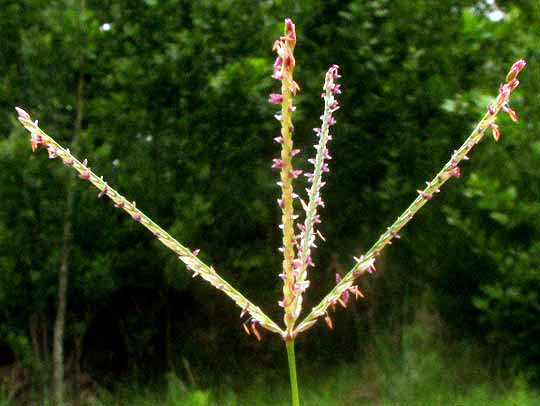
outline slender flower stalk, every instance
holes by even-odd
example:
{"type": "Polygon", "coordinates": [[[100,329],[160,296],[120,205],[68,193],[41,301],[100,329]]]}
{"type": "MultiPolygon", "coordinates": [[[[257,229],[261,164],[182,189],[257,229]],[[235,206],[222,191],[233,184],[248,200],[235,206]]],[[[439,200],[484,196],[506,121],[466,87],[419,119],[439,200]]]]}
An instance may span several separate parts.
{"type": "Polygon", "coordinates": [[[299,406],[300,404],[298,387],[298,383],[296,369],[296,362],[294,346],[294,340],[286,340],[286,346],[288,358],[289,371],[291,387],[291,400],[292,406],[299,406]]]}
{"type": "Polygon", "coordinates": [[[427,185],[423,190],[418,190],[418,196],[409,206],[379,238],[371,248],[363,256],[355,257],[356,263],[350,270],[307,316],[295,329],[295,334],[308,329],[315,324],[318,318],[324,315],[329,306],[334,305],[355,279],[367,271],[370,272],[374,270],[374,262],[376,258],[382,251],[395,238],[399,238],[399,232],[428,201],[432,199],[434,195],[440,192],[440,188],[451,178],[460,176],[461,172],[459,165],[463,160],[467,160],[469,152],[482,140],[487,129],[491,129],[495,142],[500,139],[500,129],[495,123],[498,113],[502,110],[508,114],[513,121],[517,121],[517,114],[508,105],[511,92],[516,89],[519,84],[517,77],[518,73],[525,67],[526,62],[522,59],[513,64],[506,78],[506,83],[500,86],[499,94],[494,102],[488,106],[486,113],[460,148],[454,151],[450,159],[433,179],[427,185]]]}
{"type": "Polygon", "coordinates": [[[135,202],[130,202],[100,177],[90,170],[86,158],[81,162],[72,155],[69,150],[65,149],[52,138],[39,128],[37,121],[32,121],[30,115],[22,109],[17,107],[16,109],[19,116],[19,120],[30,133],[33,152],[41,145],[47,149],[50,159],[59,157],[65,165],[69,166],[79,173],[79,178],[90,181],[99,191],[98,197],[107,196],[114,202],[114,206],[125,211],[136,221],[140,223],[150,231],[164,245],[176,253],[189,270],[193,273],[193,277],[200,276],[205,280],[231,298],[242,310],[241,317],[250,314],[250,328],[256,337],[260,338],[260,334],[257,329],[257,324],[268,330],[283,335],[282,329],[265,314],[261,309],[246,298],[217,273],[213,267],[205,264],[198,256],[198,250],[191,251],[180,243],[137,208],[135,202]]]}
{"type": "Polygon", "coordinates": [[[323,173],[330,171],[326,161],[332,159],[328,151],[327,144],[331,140],[330,127],[336,123],[332,114],[340,108],[335,95],[341,93],[340,85],[334,82],[340,77],[338,65],[332,65],[326,74],[321,96],[324,100],[324,112],[321,117],[322,123],[321,128],[314,129],[319,141],[315,146],[317,156],[308,161],[314,166],[314,171],[305,173],[310,184],[308,204],[301,200],[306,215],[304,225],[298,225],[301,233],[297,236],[298,242],[298,258],[293,262],[293,266],[296,279],[293,306],[293,313],[296,321],[301,311],[302,305],[302,293],[306,290],[310,283],[307,279],[307,268],[314,265],[311,256],[311,249],[315,247],[316,234],[323,240],[322,234],[314,229],[321,221],[316,208],[325,206],[321,196],[321,189],[326,184],[322,180],[323,173]]]}
{"type": "Polygon", "coordinates": [[[294,50],[296,39],[295,26],[291,19],[285,19],[284,35],[274,42],[273,50],[278,54],[274,64],[273,78],[281,81],[281,94],[270,94],[270,101],[274,103],[281,103],[281,112],[275,116],[281,123],[281,135],[275,140],[281,144],[281,155],[279,159],[274,159],[273,167],[280,169],[280,185],[282,194],[278,202],[282,212],[281,226],[283,233],[282,247],[283,257],[282,267],[283,289],[283,300],[278,303],[284,308],[284,319],[286,335],[290,334],[294,326],[294,322],[298,316],[295,312],[294,300],[295,296],[295,277],[293,267],[293,261],[295,257],[294,244],[295,240],[294,229],[293,187],[292,182],[300,173],[294,170],[292,164],[292,158],[294,154],[292,137],[293,127],[292,123],[293,97],[300,88],[293,78],[293,73],[295,65],[294,50]]]}

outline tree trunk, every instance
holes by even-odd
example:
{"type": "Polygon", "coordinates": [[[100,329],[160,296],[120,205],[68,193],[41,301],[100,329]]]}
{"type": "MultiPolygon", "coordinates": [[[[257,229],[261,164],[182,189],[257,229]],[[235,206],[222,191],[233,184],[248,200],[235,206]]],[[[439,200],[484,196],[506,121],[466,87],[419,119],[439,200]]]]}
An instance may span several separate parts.
{"type": "Polygon", "coordinates": [[[67,198],[66,219],[64,224],[62,262],[59,270],[58,283],[58,303],[53,335],[53,392],[54,404],[58,406],[62,406],[64,390],[63,384],[64,378],[64,358],[63,349],[64,333],[67,298],[67,290],[69,270],[69,257],[71,245],[72,231],[71,233],[72,222],[73,189],[68,186],[67,198]]]}
{"type": "Polygon", "coordinates": [[[36,383],[41,393],[44,400],[48,398],[48,393],[49,379],[47,378],[49,349],[47,345],[47,336],[49,333],[45,316],[42,311],[38,311],[30,316],[29,326],[32,345],[33,360],[32,369],[37,379],[36,383]]]}
{"type": "Polygon", "coordinates": [[[166,328],[165,341],[166,339],[165,345],[166,363],[168,372],[175,372],[174,366],[173,355],[173,351],[172,338],[173,334],[172,327],[172,319],[170,297],[169,292],[169,288],[165,286],[166,292],[166,328]]]}
{"type": "Polygon", "coordinates": [[[74,363],[73,368],[73,390],[74,394],[73,403],[74,406],[79,406],[81,403],[81,388],[82,390],[81,380],[82,376],[81,371],[82,343],[83,339],[83,334],[78,334],[74,341],[74,350],[73,359],[74,363]]]}
{"type": "MultiPolygon", "coordinates": [[[[66,311],[70,253],[72,241],[72,226],[74,191],[74,177],[70,177],[67,183],[67,191],[65,216],[63,234],[63,242],[62,259],[58,277],[58,301],[57,310],[53,334],[53,398],[55,406],[62,406],[64,395],[64,355],[63,348],[66,311]]],[[[75,144],[82,127],[83,105],[84,75],[79,73],[76,98],[76,116],[74,130],[73,144],[75,144]]]]}

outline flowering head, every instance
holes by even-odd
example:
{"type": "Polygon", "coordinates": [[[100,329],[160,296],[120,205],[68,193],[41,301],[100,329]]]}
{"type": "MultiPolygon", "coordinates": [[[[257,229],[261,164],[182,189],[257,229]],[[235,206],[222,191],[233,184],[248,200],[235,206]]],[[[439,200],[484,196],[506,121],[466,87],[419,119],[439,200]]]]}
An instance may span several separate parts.
{"type": "Polygon", "coordinates": [[[296,41],[296,38],[295,25],[292,20],[293,19],[287,18],[285,20],[285,36],[280,38],[282,39],[293,43],[293,45],[296,41]]]}
{"type": "Polygon", "coordinates": [[[284,23],[284,34],[274,42],[273,49],[277,54],[273,67],[272,77],[281,82],[281,93],[273,93],[269,95],[269,102],[273,104],[281,104],[281,110],[274,116],[281,124],[281,134],[273,139],[281,145],[281,155],[273,160],[272,167],[280,171],[280,180],[278,184],[281,189],[281,197],[276,200],[281,210],[281,222],[280,227],[283,233],[282,246],[280,250],[283,254],[283,271],[280,275],[283,280],[283,299],[279,301],[279,305],[284,308],[285,312],[284,320],[288,331],[292,331],[294,321],[297,317],[292,306],[295,297],[308,287],[309,282],[299,283],[296,279],[296,269],[293,264],[296,255],[294,244],[295,239],[294,230],[294,222],[295,216],[293,206],[293,199],[297,197],[293,190],[293,182],[303,172],[293,168],[292,158],[299,153],[298,149],[293,149],[292,130],[293,132],[292,113],[296,110],[292,100],[300,88],[293,78],[295,59],[293,54],[296,41],[295,26],[291,19],[287,18],[284,23]]]}
{"type": "MultiPolygon", "coordinates": [[[[273,50],[277,52],[278,56],[277,56],[273,66],[273,72],[272,76],[274,79],[282,81],[284,86],[295,95],[299,89],[298,84],[293,80],[292,75],[295,65],[295,59],[293,54],[296,41],[296,37],[295,26],[291,19],[287,18],[285,21],[284,35],[274,41],[273,50]]],[[[270,102],[274,102],[272,98],[270,102]]]]}
{"type": "MultiPolygon", "coordinates": [[[[510,94],[518,87],[520,82],[517,78],[517,76],[522,69],[526,66],[525,60],[520,59],[512,65],[506,77],[506,82],[500,86],[499,93],[495,102],[487,107],[489,116],[495,116],[498,111],[502,110],[508,114],[512,121],[517,122],[519,119],[517,113],[509,105],[510,94]]],[[[489,125],[492,131],[493,138],[497,141],[499,141],[501,137],[501,132],[494,119],[489,125]]]]}
{"type": "MultiPolygon", "coordinates": [[[[30,138],[32,151],[35,152],[39,145],[43,144],[44,141],[43,138],[38,130],[38,121],[32,121],[30,114],[23,109],[18,107],[15,107],[19,120],[30,133],[30,138]]],[[[53,158],[56,156],[55,151],[48,147],[49,158],[53,158]]]]}
{"type": "Polygon", "coordinates": [[[15,107],[16,111],[17,112],[19,117],[23,119],[29,120],[31,119],[29,113],[28,114],[25,110],[21,109],[23,108],[15,107]]]}
{"type": "Polygon", "coordinates": [[[514,63],[511,67],[511,68],[506,77],[506,81],[507,83],[512,81],[516,78],[519,73],[526,65],[526,61],[522,59],[520,59],[514,63]]]}

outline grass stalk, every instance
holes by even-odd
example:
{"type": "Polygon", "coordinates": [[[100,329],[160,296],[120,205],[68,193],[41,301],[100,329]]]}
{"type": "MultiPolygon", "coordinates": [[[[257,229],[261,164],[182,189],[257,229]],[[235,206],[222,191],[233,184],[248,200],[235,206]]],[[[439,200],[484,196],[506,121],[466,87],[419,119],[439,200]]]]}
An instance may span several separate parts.
{"type": "Polygon", "coordinates": [[[350,270],[307,316],[298,324],[295,330],[295,335],[308,329],[315,324],[318,318],[324,315],[329,307],[337,302],[343,293],[348,290],[356,278],[368,271],[374,270],[374,262],[376,258],[382,251],[395,238],[399,238],[399,232],[427,202],[431,200],[435,194],[439,193],[442,186],[450,179],[454,177],[458,178],[462,174],[459,165],[463,160],[469,159],[468,155],[474,146],[481,142],[487,129],[491,129],[495,142],[500,139],[500,128],[495,124],[498,114],[501,110],[507,113],[513,121],[518,121],[516,113],[508,105],[511,92],[520,84],[516,76],[525,66],[525,61],[519,59],[511,68],[506,78],[506,83],[501,86],[499,94],[492,104],[488,105],[487,111],[466,140],[458,149],[454,151],[450,159],[424,189],[417,191],[418,195],[415,199],[363,256],[355,257],[356,263],[350,270]]]}
{"type": "Polygon", "coordinates": [[[245,332],[262,340],[257,325],[280,335],[286,346],[290,379],[292,406],[300,406],[294,344],[296,336],[311,327],[323,316],[329,327],[334,328],[327,309],[339,303],[345,308],[350,293],[362,298],[361,293],[354,283],[359,276],[374,269],[375,260],[414,216],[440,189],[450,178],[459,177],[461,173],[459,166],[474,146],[482,140],[487,129],[491,129],[495,141],[499,140],[500,132],[496,122],[497,115],[501,110],[509,114],[513,121],[517,121],[517,115],[508,105],[511,92],[518,86],[517,74],[525,67],[525,61],[519,60],[511,68],[496,100],[487,108],[487,112],[461,147],[454,152],[450,159],[424,189],[417,191],[418,195],[406,209],[363,256],[355,258],[356,263],[344,277],[336,277],[338,283],[301,322],[297,323],[302,306],[302,294],[309,285],[307,278],[307,265],[312,266],[311,255],[316,235],[323,239],[321,234],[315,230],[315,224],[320,221],[316,208],[324,205],[319,192],[323,186],[322,175],[329,170],[325,160],[330,158],[326,145],[331,137],[328,129],[336,122],[331,114],[340,107],[333,95],[341,93],[340,86],[333,81],[340,77],[337,65],[332,65],[327,73],[322,95],[326,101],[321,129],[315,129],[319,137],[316,157],[312,161],[314,172],[305,174],[313,185],[308,191],[309,203],[301,202],[306,213],[306,219],[298,236],[294,234],[294,198],[293,181],[302,172],[293,168],[292,159],[300,150],[293,150],[293,134],[292,113],[295,109],[293,98],[300,88],[292,76],[295,64],[293,53],[296,42],[295,26],[291,19],[286,19],[284,35],[274,42],[274,50],[279,54],[274,64],[273,78],[281,81],[281,94],[270,94],[270,102],[281,105],[281,111],[275,116],[281,123],[281,135],[274,139],[281,144],[281,156],[275,159],[273,167],[280,169],[281,198],[278,203],[282,211],[283,247],[282,276],[283,282],[283,300],[279,302],[284,309],[284,327],[282,328],[218,274],[213,267],[206,264],[198,257],[198,250],[191,250],[181,244],[137,208],[135,202],[131,203],[90,169],[86,159],[81,162],[52,138],[39,128],[37,121],[32,121],[28,113],[18,107],[19,120],[30,133],[32,149],[42,146],[48,151],[49,158],[59,157],[65,165],[73,168],[81,179],[90,181],[99,191],[98,197],[106,196],[114,202],[115,207],[123,210],[149,230],[163,244],[177,254],[179,258],[195,276],[199,276],[227,295],[242,309],[240,317],[250,316],[244,323],[245,332]]]}
{"type": "Polygon", "coordinates": [[[294,301],[296,294],[295,286],[296,278],[293,267],[293,261],[295,257],[294,209],[293,202],[294,193],[293,188],[294,171],[292,163],[293,151],[293,142],[292,135],[293,129],[292,114],[294,110],[293,99],[299,87],[293,79],[293,73],[295,65],[294,52],[296,41],[295,27],[291,19],[286,19],[284,26],[284,35],[274,42],[274,50],[279,54],[274,64],[273,77],[281,82],[281,94],[277,96],[281,105],[281,111],[275,116],[281,124],[281,134],[278,138],[281,148],[280,158],[274,160],[274,167],[280,168],[280,180],[279,184],[282,192],[279,204],[282,212],[281,222],[282,234],[282,245],[283,259],[282,263],[283,299],[280,303],[284,310],[284,318],[286,337],[292,332],[297,315],[294,301]]]}
{"type": "Polygon", "coordinates": [[[18,107],[19,120],[31,134],[31,143],[34,150],[40,145],[46,148],[51,159],[59,157],[66,166],[70,166],[79,174],[79,178],[87,180],[100,191],[97,197],[108,196],[114,203],[115,207],[123,210],[131,216],[135,221],[140,223],[146,228],[165,246],[177,254],[179,258],[193,274],[193,277],[200,276],[205,280],[231,298],[242,310],[241,316],[250,315],[251,328],[256,337],[260,339],[260,335],[256,329],[256,323],[270,331],[283,335],[282,329],[257,306],[250,301],[217,273],[215,269],[202,261],[198,256],[198,250],[191,250],[180,243],[153,221],[137,207],[135,202],[130,202],[122,195],[110,186],[104,179],[93,172],[88,165],[87,159],[80,161],[39,127],[37,121],[32,121],[29,114],[18,107]]]}
{"type": "Polygon", "coordinates": [[[294,345],[294,339],[290,339],[285,341],[286,345],[289,370],[291,391],[291,402],[292,406],[300,406],[298,385],[296,367],[296,363],[294,345]]]}

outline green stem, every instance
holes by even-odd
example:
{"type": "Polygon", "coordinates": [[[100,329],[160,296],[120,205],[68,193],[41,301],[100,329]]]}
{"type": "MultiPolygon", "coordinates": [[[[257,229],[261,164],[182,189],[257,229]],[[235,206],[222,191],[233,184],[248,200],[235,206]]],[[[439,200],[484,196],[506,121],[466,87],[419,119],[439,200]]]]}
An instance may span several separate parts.
{"type": "Polygon", "coordinates": [[[292,406],[299,406],[300,404],[298,386],[297,376],[296,369],[296,363],[294,347],[294,340],[286,340],[287,355],[290,375],[291,393],[291,401],[292,406]]]}

